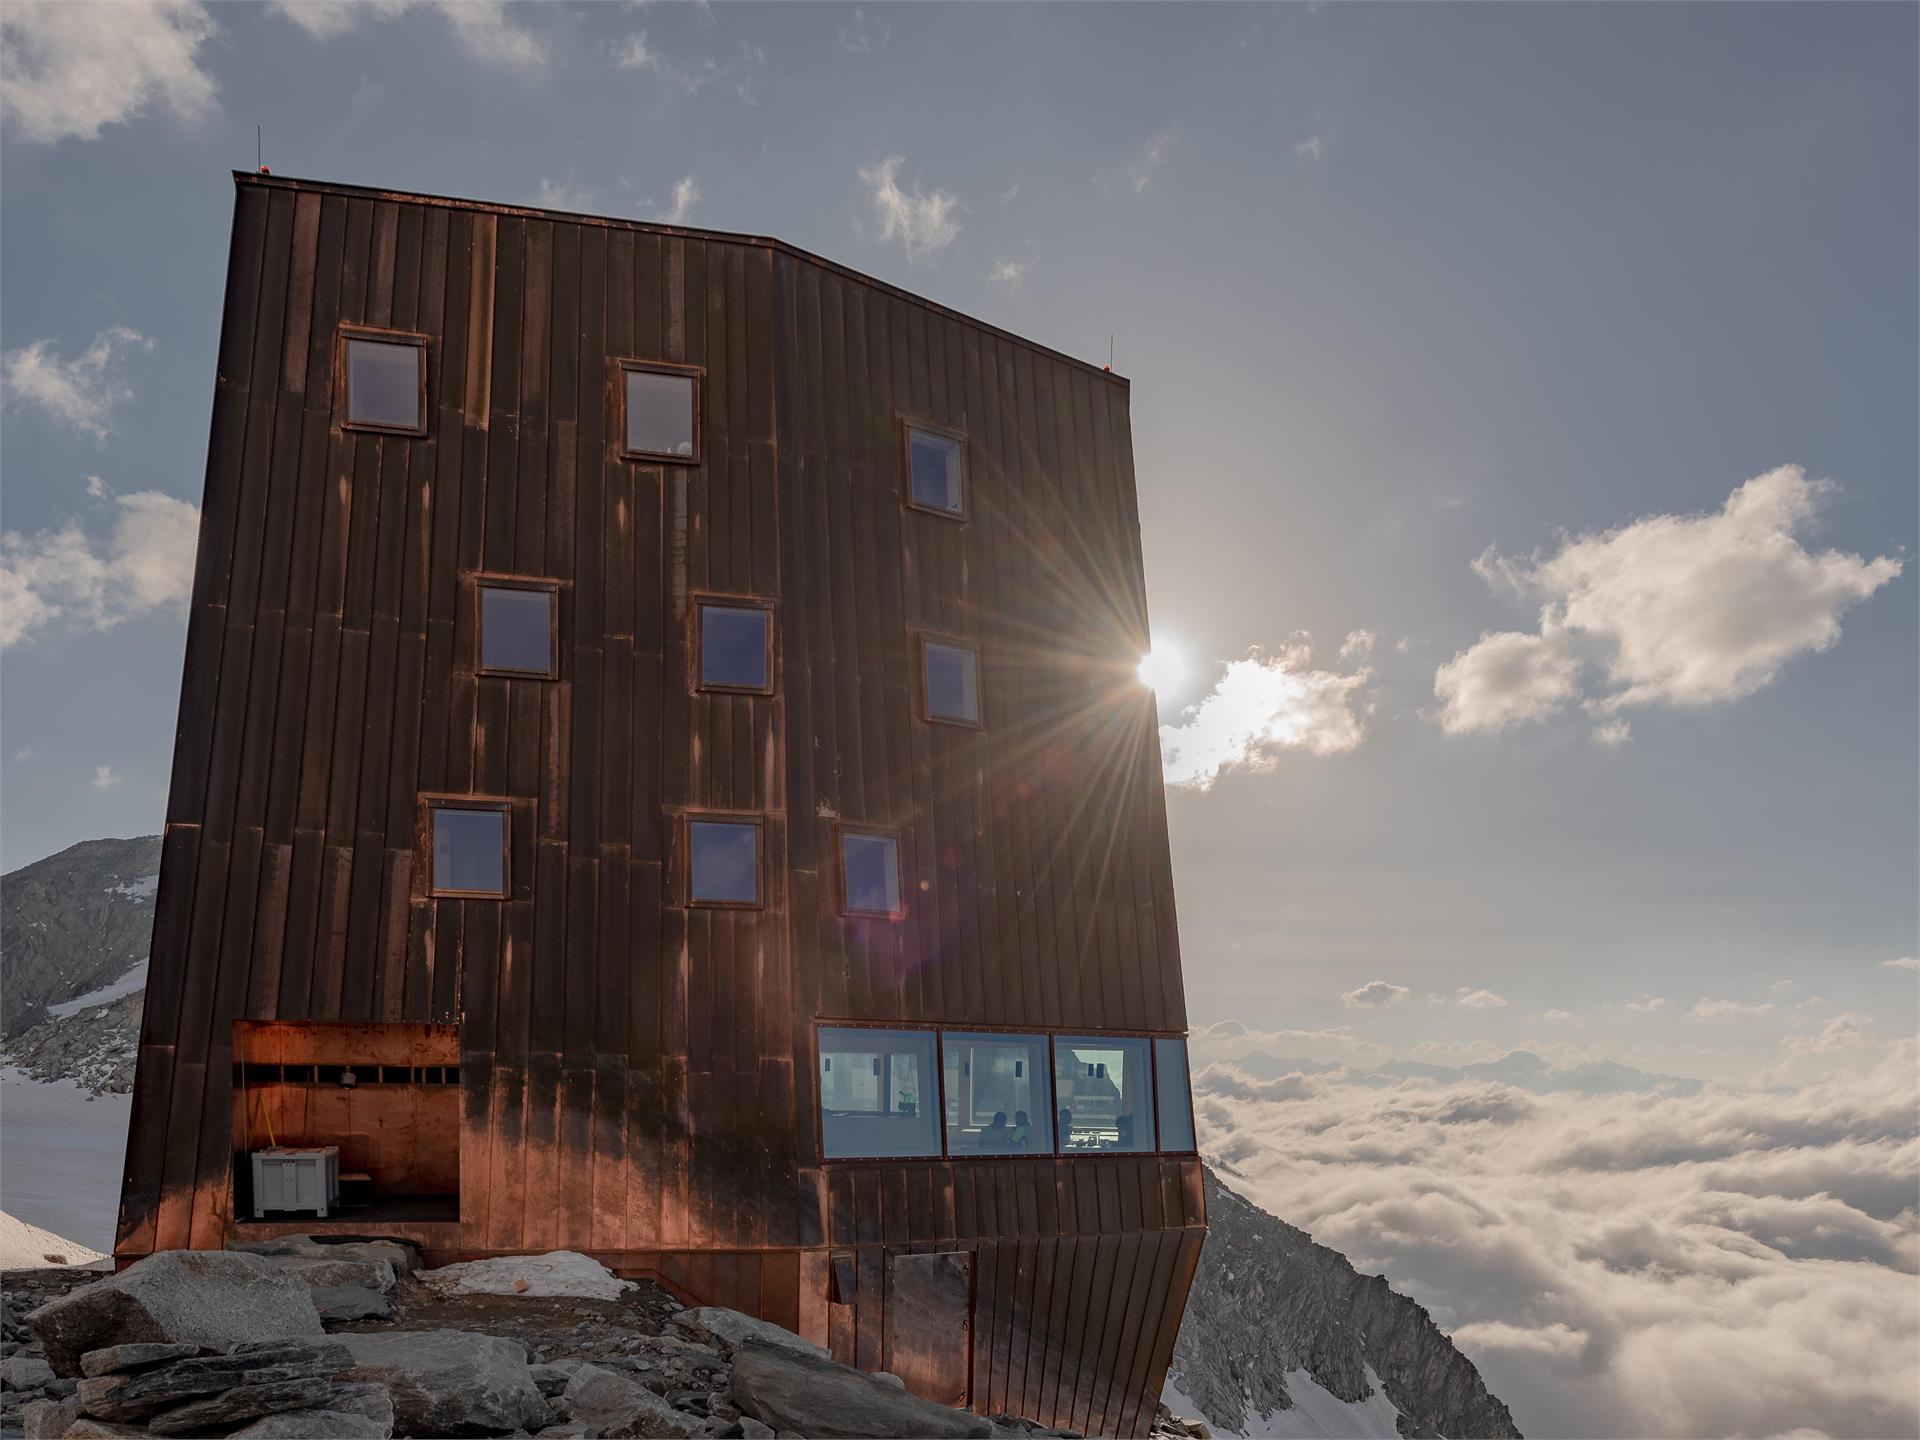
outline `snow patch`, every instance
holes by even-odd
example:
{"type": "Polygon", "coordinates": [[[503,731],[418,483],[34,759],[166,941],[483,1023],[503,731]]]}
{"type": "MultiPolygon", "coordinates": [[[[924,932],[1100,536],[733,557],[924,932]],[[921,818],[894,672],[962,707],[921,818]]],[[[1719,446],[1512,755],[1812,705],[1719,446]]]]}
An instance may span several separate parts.
{"type": "Polygon", "coordinates": [[[159,878],[158,873],[107,887],[104,893],[121,895],[138,900],[152,900],[156,897],[159,878]]]}
{"type": "Polygon", "coordinates": [[[46,1007],[50,1016],[63,1019],[68,1018],[82,1010],[114,1001],[144,988],[149,964],[143,959],[115,981],[79,997],[46,1007]]]}
{"type": "Polygon", "coordinates": [[[418,1278],[444,1295],[478,1294],[617,1299],[629,1286],[596,1261],[578,1252],[559,1250],[536,1256],[499,1257],[452,1264],[424,1273],[418,1278]]]}
{"type": "Polygon", "coordinates": [[[1231,1430],[1210,1420],[1169,1378],[1162,1392],[1162,1402],[1180,1416],[1205,1420],[1216,1434],[1244,1436],[1251,1440],[1398,1440],[1398,1412],[1386,1395],[1377,1374],[1369,1364],[1364,1372],[1372,1393],[1362,1402],[1345,1402],[1317,1383],[1306,1369],[1289,1370],[1285,1375],[1285,1386],[1294,1406],[1262,1416],[1249,1414],[1245,1429],[1231,1430]]]}

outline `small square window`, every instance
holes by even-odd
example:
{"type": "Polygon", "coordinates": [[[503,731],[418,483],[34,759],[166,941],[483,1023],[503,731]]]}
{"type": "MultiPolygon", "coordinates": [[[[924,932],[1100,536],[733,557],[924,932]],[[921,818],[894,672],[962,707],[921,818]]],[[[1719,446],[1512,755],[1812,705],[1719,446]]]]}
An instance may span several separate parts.
{"type": "Polygon", "coordinates": [[[980,723],[977,665],[978,653],[966,647],[923,640],[924,693],[928,719],[973,725],[980,723]]]}
{"type": "Polygon", "coordinates": [[[392,341],[350,336],[346,339],[347,402],[346,425],[424,434],[424,392],[426,353],[424,344],[411,341],[392,341]]]}
{"type": "Polygon", "coordinates": [[[902,913],[898,839],[894,836],[850,831],[842,831],[841,840],[845,912],[849,914],[897,917],[902,913]]]}
{"type": "Polygon", "coordinates": [[[697,378],[691,373],[627,366],[624,371],[624,446],[627,455],[668,459],[688,463],[697,462],[697,378]]]}
{"type": "Polygon", "coordinates": [[[965,442],[960,438],[909,423],[906,427],[910,500],[914,506],[957,517],[965,513],[965,442]]]}
{"type": "Polygon", "coordinates": [[[503,808],[479,808],[435,805],[431,811],[433,853],[431,887],[435,895],[505,898],[507,891],[507,811],[503,808]]]}
{"type": "Polygon", "coordinates": [[[759,850],[761,826],[752,821],[690,821],[689,826],[690,874],[689,901],[694,904],[753,906],[760,904],[759,850]]]}
{"type": "Polygon", "coordinates": [[[477,587],[479,599],[479,670],[552,678],[556,676],[555,650],[556,590],[547,587],[480,583],[477,587]]]}
{"type": "Polygon", "coordinates": [[[765,607],[704,602],[700,603],[699,671],[701,688],[766,692],[771,690],[771,614],[765,607]]]}

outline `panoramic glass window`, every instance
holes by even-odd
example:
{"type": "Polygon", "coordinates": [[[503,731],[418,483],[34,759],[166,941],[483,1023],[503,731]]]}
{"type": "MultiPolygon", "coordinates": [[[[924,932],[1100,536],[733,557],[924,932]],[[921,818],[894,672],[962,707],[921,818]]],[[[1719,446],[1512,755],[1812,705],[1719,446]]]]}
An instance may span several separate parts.
{"type": "Polygon", "coordinates": [[[930,719],[978,725],[980,717],[976,652],[968,648],[926,640],[923,644],[923,661],[926,708],[930,719]]]}
{"type": "Polygon", "coordinates": [[[689,899],[695,904],[759,904],[759,851],[760,827],[757,823],[696,820],[689,822],[690,866],[689,899]]]}
{"type": "Polygon", "coordinates": [[[347,341],[347,408],[346,423],[415,432],[424,431],[424,383],[425,348],[422,344],[349,337],[347,341]]]}
{"type": "Polygon", "coordinates": [[[846,913],[894,917],[902,913],[898,840],[889,835],[843,831],[841,839],[845,909],[846,913]]]}
{"type": "Polygon", "coordinates": [[[625,451],[630,455],[642,455],[689,461],[695,459],[696,414],[695,379],[692,375],[631,368],[625,369],[625,451]]]}
{"type": "Polygon", "coordinates": [[[1178,1038],[1162,1038],[1154,1041],[1159,1148],[1166,1151],[1191,1151],[1196,1148],[1192,1113],[1186,1041],[1178,1038]]]}
{"type": "Polygon", "coordinates": [[[947,1033],[942,1036],[947,1150],[951,1154],[998,1153],[1052,1153],[1052,1111],[1046,1036],[947,1033]]]}
{"type": "Polygon", "coordinates": [[[504,809],[434,806],[431,811],[433,852],[431,889],[437,894],[488,897],[506,896],[506,865],[507,813],[504,809]]]}
{"type": "Polygon", "coordinates": [[[1068,1153],[1088,1151],[1151,1151],[1156,1147],[1148,1042],[1143,1038],[1061,1036],[1054,1041],[1056,1123],[1061,1151],[1068,1153]]]}
{"type": "Polygon", "coordinates": [[[555,590],[481,583],[478,587],[480,669],[550,677],[556,674],[554,644],[555,590]]]}
{"type": "Polygon", "coordinates": [[[819,1076],[823,1147],[825,1158],[867,1158],[937,1156],[941,1153],[936,1114],[938,1103],[934,1034],[930,1031],[900,1031],[824,1026],[819,1033],[819,1076]]]}
{"type": "Polygon", "coordinates": [[[771,689],[770,656],[770,613],[766,608],[706,602],[700,603],[700,683],[702,687],[766,692],[771,689]]]}
{"type": "Polygon", "coordinates": [[[965,462],[964,442],[950,436],[909,425],[907,431],[911,499],[914,505],[957,516],[964,514],[965,504],[964,483],[965,462]]]}

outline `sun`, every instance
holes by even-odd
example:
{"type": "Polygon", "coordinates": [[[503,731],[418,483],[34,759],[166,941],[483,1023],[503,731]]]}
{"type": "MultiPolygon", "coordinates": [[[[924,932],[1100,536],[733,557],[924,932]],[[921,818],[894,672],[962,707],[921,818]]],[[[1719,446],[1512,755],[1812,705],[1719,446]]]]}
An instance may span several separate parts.
{"type": "Polygon", "coordinates": [[[1185,658],[1177,648],[1163,640],[1141,659],[1137,673],[1141,682],[1154,691],[1157,697],[1164,700],[1179,689],[1186,676],[1185,658]]]}

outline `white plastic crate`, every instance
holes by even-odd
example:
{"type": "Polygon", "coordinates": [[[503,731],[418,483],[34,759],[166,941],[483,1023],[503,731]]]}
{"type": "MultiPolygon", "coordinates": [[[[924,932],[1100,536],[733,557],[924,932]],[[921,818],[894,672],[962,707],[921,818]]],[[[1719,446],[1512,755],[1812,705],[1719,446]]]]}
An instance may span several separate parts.
{"type": "Polygon", "coordinates": [[[254,1218],[263,1218],[268,1211],[308,1211],[323,1219],[339,1203],[339,1151],[337,1145],[310,1148],[272,1147],[250,1152],[254,1218]]]}

